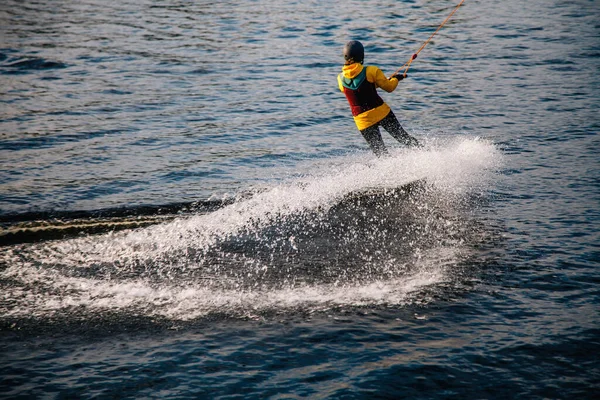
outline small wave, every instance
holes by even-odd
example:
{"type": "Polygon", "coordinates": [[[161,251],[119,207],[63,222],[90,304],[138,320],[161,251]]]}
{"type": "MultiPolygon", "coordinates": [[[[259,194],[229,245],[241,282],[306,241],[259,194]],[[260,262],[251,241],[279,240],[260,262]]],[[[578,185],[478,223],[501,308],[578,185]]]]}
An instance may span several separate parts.
{"type": "Polygon", "coordinates": [[[51,61],[36,57],[30,57],[26,58],[22,58],[15,60],[14,58],[3,60],[4,61],[0,66],[0,71],[5,74],[15,74],[26,73],[30,71],[50,70],[68,68],[67,64],[56,61],[51,61]]]}
{"type": "Polygon", "coordinates": [[[96,234],[138,228],[170,221],[185,214],[203,213],[215,210],[230,202],[229,199],[192,202],[115,208],[87,211],[63,211],[59,210],[43,212],[31,212],[0,215],[0,246],[5,246],[23,243],[30,243],[50,240],[65,239],[78,236],[96,234]]]}

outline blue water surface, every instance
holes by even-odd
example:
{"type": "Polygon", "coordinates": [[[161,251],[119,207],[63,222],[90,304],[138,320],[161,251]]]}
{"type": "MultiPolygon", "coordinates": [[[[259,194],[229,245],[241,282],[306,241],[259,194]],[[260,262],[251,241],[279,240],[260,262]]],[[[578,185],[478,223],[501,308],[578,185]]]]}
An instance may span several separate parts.
{"type": "Polygon", "coordinates": [[[595,0],[467,1],[417,58],[395,92],[381,94],[407,130],[425,145],[421,150],[406,150],[384,133],[391,155],[377,160],[357,130],[335,77],[341,71],[343,45],[352,38],[366,44],[366,64],[379,66],[388,77],[407,61],[459,2],[442,0],[318,2],[250,1],[96,1],[77,2],[5,0],[0,9],[0,398],[239,398],[592,399],[600,389],[600,228],[600,77],[600,5],[595,0]]]}

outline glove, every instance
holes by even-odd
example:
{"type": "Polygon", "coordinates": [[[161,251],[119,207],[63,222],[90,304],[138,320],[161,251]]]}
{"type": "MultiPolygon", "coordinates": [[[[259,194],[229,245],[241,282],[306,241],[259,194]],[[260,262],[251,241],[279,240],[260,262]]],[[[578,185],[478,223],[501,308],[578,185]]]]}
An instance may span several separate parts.
{"type": "Polygon", "coordinates": [[[391,77],[391,78],[395,78],[399,80],[397,81],[400,81],[404,79],[404,74],[396,74],[391,77]]]}

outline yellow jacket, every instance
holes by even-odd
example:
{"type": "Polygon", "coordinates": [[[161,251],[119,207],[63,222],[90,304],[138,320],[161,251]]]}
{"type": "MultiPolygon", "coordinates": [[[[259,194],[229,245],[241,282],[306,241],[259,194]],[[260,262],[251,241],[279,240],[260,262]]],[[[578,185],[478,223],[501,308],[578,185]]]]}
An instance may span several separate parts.
{"type": "MultiPolygon", "coordinates": [[[[384,74],[377,66],[364,66],[359,63],[354,63],[349,65],[343,65],[342,74],[338,75],[338,81],[339,89],[344,93],[344,88],[342,84],[342,75],[347,78],[351,79],[357,76],[362,72],[363,68],[366,68],[366,77],[367,81],[374,84],[376,88],[380,88],[388,92],[392,92],[396,89],[398,82],[397,78],[387,79],[384,74]]],[[[385,102],[383,104],[375,108],[362,113],[353,118],[359,130],[365,129],[377,123],[387,116],[391,109],[385,102]]]]}

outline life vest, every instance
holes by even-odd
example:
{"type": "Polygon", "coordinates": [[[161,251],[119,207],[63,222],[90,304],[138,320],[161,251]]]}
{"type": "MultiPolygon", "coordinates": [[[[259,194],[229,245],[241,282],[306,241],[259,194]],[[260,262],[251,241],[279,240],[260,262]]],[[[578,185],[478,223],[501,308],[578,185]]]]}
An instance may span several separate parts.
{"type": "Polygon", "coordinates": [[[343,87],[343,91],[350,105],[351,109],[352,115],[356,117],[360,114],[380,106],[384,103],[383,99],[377,93],[375,84],[370,82],[366,78],[366,72],[367,68],[365,67],[355,78],[345,78],[342,72],[340,75],[340,81],[343,87]]]}

